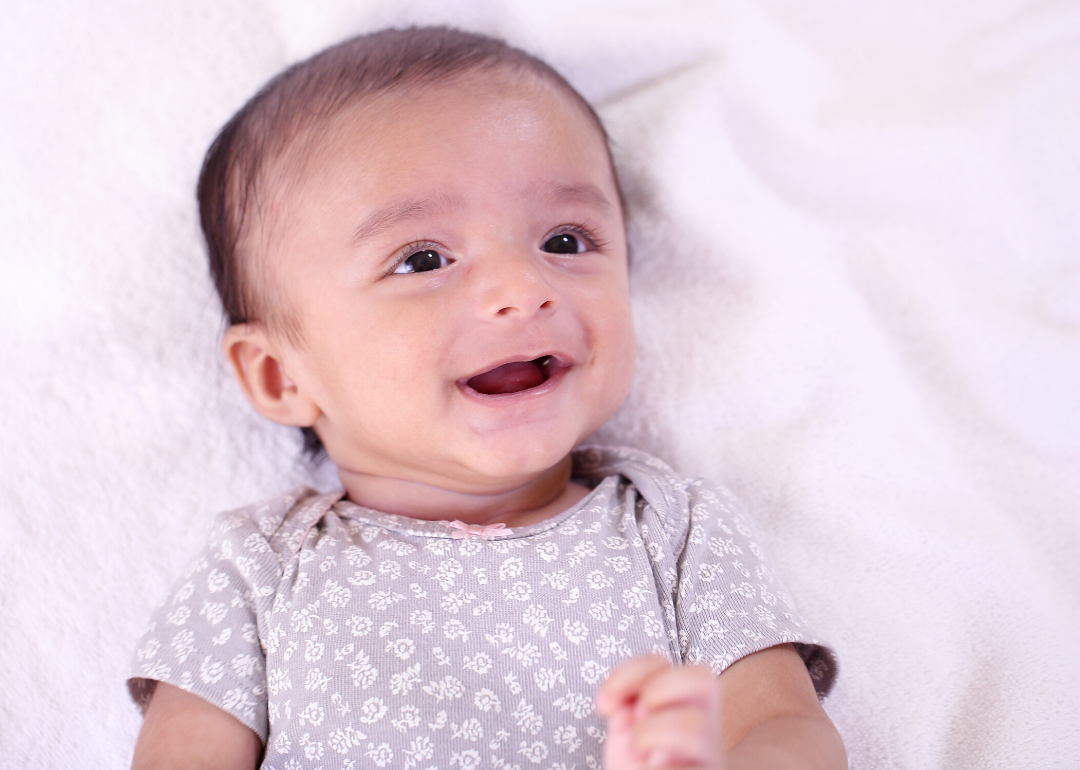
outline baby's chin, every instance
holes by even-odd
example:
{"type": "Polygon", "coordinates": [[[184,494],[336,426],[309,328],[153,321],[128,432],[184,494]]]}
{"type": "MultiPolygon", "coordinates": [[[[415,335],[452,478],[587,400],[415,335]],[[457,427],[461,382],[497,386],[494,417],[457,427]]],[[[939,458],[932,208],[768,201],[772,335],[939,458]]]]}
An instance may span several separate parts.
{"type": "Polygon", "coordinates": [[[563,451],[549,456],[545,452],[489,454],[485,452],[444,454],[421,468],[415,456],[406,464],[381,463],[376,467],[338,464],[338,475],[350,501],[380,511],[425,520],[438,519],[489,520],[494,516],[513,516],[537,511],[552,504],[567,490],[571,471],[570,446],[563,451]]]}
{"type": "Polygon", "coordinates": [[[460,471],[451,475],[461,480],[470,480],[469,486],[478,489],[482,487],[494,491],[513,486],[550,472],[565,462],[577,442],[559,442],[548,445],[541,441],[531,443],[517,440],[506,445],[497,444],[489,450],[468,454],[461,462],[460,471]]]}
{"type": "Polygon", "coordinates": [[[373,458],[367,453],[335,452],[332,446],[327,447],[329,457],[334,462],[343,483],[348,487],[348,479],[361,477],[400,481],[444,490],[448,492],[475,495],[490,495],[501,494],[550,474],[566,462],[577,440],[546,441],[535,436],[532,440],[516,436],[504,441],[462,442],[450,447],[441,447],[427,454],[415,452],[396,457],[385,454],[373,458]]]}

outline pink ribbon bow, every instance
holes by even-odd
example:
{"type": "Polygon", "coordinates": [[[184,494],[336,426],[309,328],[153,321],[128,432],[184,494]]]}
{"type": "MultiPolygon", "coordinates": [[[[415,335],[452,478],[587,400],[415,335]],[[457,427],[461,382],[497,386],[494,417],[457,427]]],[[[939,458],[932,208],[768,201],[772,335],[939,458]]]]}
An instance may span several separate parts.
{"type": "Polygon", "coordinates": [[[504,523],[499,523],[488,525],[481,525],[467,524],[459,520],[455,520],[448,524],[456,530],[452,534],[452,539],[467,539],[473,536],[479,537],[483,539],[490,539],[497,533],[501,531],[507,534],[511,532],[504,523]]]}

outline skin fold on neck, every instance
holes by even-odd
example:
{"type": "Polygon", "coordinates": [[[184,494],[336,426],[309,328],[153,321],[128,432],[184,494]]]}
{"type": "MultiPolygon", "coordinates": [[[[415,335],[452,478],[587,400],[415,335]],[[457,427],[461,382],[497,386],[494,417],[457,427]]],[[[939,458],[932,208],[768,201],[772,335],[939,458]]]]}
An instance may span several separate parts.
{"type": "Polygon", "coordinates": [[[530,525],[550,518],[570,508],[586,496],[590,490],[583,485],[570,481],[572,462],[569,455],[559,463],[538,475],[503,491],[488,493],[459,492],[408,480],[373,475],[354,470],[338,469],[349,501],[375,510],[425,520],[459,520],[469,524],[485,525],[502,523],[511,528],[530,525]]]}

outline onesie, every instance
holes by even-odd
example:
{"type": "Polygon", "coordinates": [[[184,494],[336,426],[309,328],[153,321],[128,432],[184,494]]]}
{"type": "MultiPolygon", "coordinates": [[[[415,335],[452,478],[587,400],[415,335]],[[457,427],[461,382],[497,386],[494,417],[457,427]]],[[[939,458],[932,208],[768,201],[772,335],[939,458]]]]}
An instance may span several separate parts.
{"type": "Polygon", "coordinates": [[[344,491],[322,494],[305,487],[217,518],[207,545],[157,609],[133,659],[129,689],[142,707],[162,680],[204,698],[250,727],[265,742],[263,769],[416,767],[420,770],[565,770],[600,767],[605,730],[592,704],[600,684],[619,663],[643,652],[710,666],[718,673],[743,656],[775,645],[792,642],[803,657],[819,697],[825,697],[836,675],[835,658],[798,614],[768,565],[745,512],[729,492],[698,479],[683,479],[657,458],[629,448],[588,446],[574,452],[574,479],[593,488],[577,505],[545,521],[513,529],[421,520],[377,512],[342,499],[344,491]]]}

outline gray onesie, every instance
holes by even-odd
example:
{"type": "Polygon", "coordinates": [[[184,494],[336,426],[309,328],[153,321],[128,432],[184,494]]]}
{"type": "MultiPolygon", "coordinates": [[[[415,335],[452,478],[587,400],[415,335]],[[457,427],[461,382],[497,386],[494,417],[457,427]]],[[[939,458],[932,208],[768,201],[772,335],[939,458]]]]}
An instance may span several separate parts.
{"type": "Polygon", "coordinates": [[[679,477],[665,464],[635,449],[592,447],[575,452],[574,477],[595,487],[578,505],[548,520],[526,527],[476,534],[445,521],[424,521],[384,514],[306,488],[218,517],[205,551],[192,563],[157,611],[135,654],[129,686],[136,701],[145,706],[157,680],[168,682],[206,699],[254,730],[266,744],[263,768],[408,768],[448,770],[567,770],[599,767],[605,726],[592,707],[595,693],[606,675],[625,658],[654,651],[676,660],[708,664],[718,673],[744,655],[784,642],[796,643],[820,695],[827,693],[836,672],[833,657],[813,636],[766,565],[747,518],[729,492],[679,477]]]}

